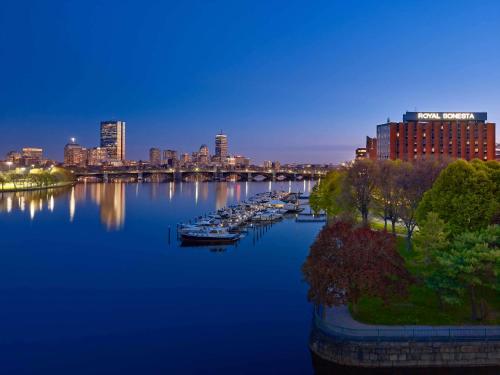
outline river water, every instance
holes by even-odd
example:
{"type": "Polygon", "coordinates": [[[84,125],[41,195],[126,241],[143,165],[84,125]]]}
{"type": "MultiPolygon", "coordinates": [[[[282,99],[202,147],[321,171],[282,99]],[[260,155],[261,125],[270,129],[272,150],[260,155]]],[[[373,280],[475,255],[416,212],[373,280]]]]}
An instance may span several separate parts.
{"type": "Polygon", "coordinates": [[[180,247],[175,234],[176,224],[247,198],[261,191],[278,190],[310,192],[315,182],[302,182],[231,182],[140,184],[80,184],[68,189],[0,195],[0,373],[13,374],[173,374],[270,373],[306,374],[314,372],[311,355],[307,346],[311,323],[311,307],[306,298],[307,285],[302,281],[301,266],[322,223],[297,223],[291,218],[269,227],[250,231],[235,247],[180,247]]]}

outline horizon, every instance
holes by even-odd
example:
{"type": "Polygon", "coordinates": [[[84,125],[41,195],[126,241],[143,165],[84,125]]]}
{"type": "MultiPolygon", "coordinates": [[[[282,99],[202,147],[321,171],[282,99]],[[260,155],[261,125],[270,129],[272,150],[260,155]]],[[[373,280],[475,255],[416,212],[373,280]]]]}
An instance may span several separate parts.
{"type": "Polygon", "coordinates": [[[500,57],[499,25],[495,18],[500,12],[500,3],[493,1],[471,4],[465,1],[424,1],[395,4],[389,1],[323,2],[307,6],[302,2],[291,2],[285,7],[275,4],[249,2],[234,4],[230,2],[178,4],[174,2],[143,5],[138,2],[70,3],[55,1],[48,4],[33,2],[5,5],[0,18],[0,41],[4,47],[1,72],[3,89],[0,93],[0,155],[29,146],[44,148],[46,158],[62,160],[64,146],[72,136],[84,147],[99,146],[99,123],[108,118],[121,119],[127,123],[126,159],[147,160],[150,147],[191,153],[206,143],[213,154],[215,136],[221,128],[228,135],[229,153],[247,156],[257,165],[266,160],[278,160],[283,163],[337,163],[353,159],[355,148],[364,146],[365,136],[376,136],[376,126],[389,118],[400,122],[404,113],[419,108],[427,111],[470,110],[488,113],[490,122],[500,119],[500,73],[495,63],[500,57]],[[453,24],[468,24],[467,28],[445,27],[436,35],[436,27],[450,25],[442,20],[454,19],[453,24]],[[407,27],[416,21],[419,27],[407,27]]]}

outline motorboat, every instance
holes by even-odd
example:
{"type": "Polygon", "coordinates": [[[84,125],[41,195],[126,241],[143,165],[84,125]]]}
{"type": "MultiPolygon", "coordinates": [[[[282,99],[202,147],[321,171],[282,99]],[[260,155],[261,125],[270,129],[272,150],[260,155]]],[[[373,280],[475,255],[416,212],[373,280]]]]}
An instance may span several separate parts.
{"type": "Polygon", "coordinates": [[[184,242],[207,243],[207,244],[214,243],[231,243],[237,241],[240,237],[240,233],[230,233],[227,228],[222,228],[214,227],[212,228],[206,228],[199,230],[185,231],[181,232],[181,240],[184,242]]]}

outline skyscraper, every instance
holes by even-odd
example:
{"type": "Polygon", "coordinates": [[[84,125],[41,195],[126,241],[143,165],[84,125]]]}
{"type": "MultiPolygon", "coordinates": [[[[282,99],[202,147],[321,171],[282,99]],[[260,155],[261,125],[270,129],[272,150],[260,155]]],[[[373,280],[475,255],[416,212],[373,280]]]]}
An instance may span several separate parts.
{"type": "Polygon", "coordinates": [[[221,163],[228,155],[228,142],[227,135],[226,135],[221,132],[221,133],[216,135],[215,142],[215,156],[220,159],[221,163]]]}
{"type": "Polygon", "coordinates": [[[149,152],[149,156],[151,165],[153,166],[157,166],[161,165],[161,153],[160,149],[156,148],[151,148],[149,152]]]}
{"type": "Polygon", "coordinates": [[[106,149],[107,155],[109,161],[125,161],[125,122],[121,121],[101,121],[100,137],[101,139],[100,146],[106,149]]]}

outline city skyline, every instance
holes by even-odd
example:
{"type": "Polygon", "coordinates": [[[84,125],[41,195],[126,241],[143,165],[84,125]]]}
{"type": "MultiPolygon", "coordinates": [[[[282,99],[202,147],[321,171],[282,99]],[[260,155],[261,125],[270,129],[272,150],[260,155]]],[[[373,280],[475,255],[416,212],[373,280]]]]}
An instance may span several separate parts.
{"type": "Polygon", "coordinates": [[[112,117],[127,122],[127,158],[147,160],[149,148],[158,142],[180,150],[195,150],[221,128],[230,136],[235,149],[259,163],[276,159],[285,162],[335,163],[351,159],[354,148],[361,146],[365,135],[375,136],[372,127],[407,110],[435,111],[442,109],[488,111],[493,123],[500,119],[500,74],[495,64],[500,54],[498,36],[500,27],[496,21],[500,6],[497,1],[485,1],[478,4],[451,1],[394,3],[381,1],[362,1],[355,3],[324,2],[315,8],[299,2],[286,5],[242,3],[180,5],[156,4],[144,7],[138,3],[108,2],[104,4],[55,2],[47,3],[6,4],[0,18],[0,38],[6,55],[2,60],[2,91],[0,95],[0,154],[29,145],[43,148],[48,158],[62,160],[61,145],[74,136],[83,145],[94,144],[99,135],[94,125],[112,117]],[[453,20],[453,24],[468,24],[467,28],[444,27],[443,33],[436,33],[433,25],[442,25],[444,20],[453,20]],[[117,30],[96,27],[109,21],[133,26],[117,30]],[[420,23],[418,28],[407,27],[414,22],[420,23]]]}

